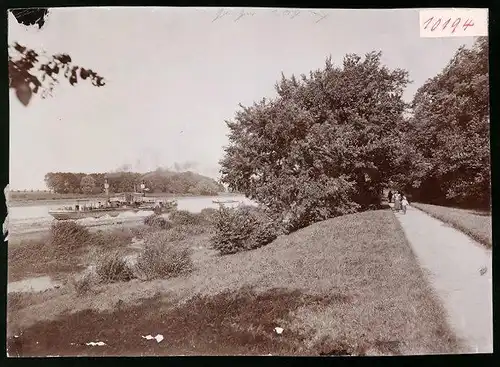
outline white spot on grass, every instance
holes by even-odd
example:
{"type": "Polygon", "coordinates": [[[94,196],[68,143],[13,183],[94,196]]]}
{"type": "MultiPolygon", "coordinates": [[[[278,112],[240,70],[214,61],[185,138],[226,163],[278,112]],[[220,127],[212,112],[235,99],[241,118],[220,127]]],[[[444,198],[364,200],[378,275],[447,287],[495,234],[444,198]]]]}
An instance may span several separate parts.
{"type": "Polygon", "coordinates": [[[159,343],[164,339],[163,335],[159,334],[158,334],[154,337],[151,335],[143,336],[141,337],[148,340],[152,340],[154,339],[159,343]]]}
{"type": "Polygon", "coordinates": [[[86,345],[91,346],[102,346],[107,345],[103,342],[99,341],[100,342],[90,342],[86,343],[86,345]]]}
{"type": "Polygon", "coordinates": [[[164,338],[161,334],[157,334],[159,335],[156,335],[155,340],[156,338],[157,343],[160,343],[164,338]]]}
{"type": "Polygon", "coordinates": [[[284,329],[280,327],[277,327],[274,329],[277,334],[282,334],[282,333],[284,329]]]}

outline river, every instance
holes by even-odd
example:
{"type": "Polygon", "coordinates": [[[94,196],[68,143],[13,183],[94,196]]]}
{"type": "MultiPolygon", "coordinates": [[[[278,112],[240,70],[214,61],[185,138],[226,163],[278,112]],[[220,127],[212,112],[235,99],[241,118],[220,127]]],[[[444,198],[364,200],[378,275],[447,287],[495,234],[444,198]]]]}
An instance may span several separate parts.
{"type": "MultiPolygon", "coordinates": [[[[9,206],[9,221],[8,225],[10,234],[42,231],[48,228],[55,219],[49,214],[49,209],[56,209],[72,203],[66,200],[48,204],[41,204],[29,206],[9,206]]],[[[198,213],[205,208],[213,208],[217,209],[219,204],[213,202],[213,200],[219,200],[223,201],[230,200],[238,201],[235,203],[228,203],[223,205],[230,207],[235,207],[241,204],[255,205],[250,199],[240,195],[230,196],[216,196],[180,197],[176,198],[178,205],[178,210],[186,210],[194,213],[198,213]]],[[[87,218],[76,221],[87,226],[105,225],[118,222],[132,222],[137,221],[151,214],[151,211],[141,211],[137,213],[129,212],[120,213],[117,217],[104,216],[98,219],[92,218],[87,218]]]]}

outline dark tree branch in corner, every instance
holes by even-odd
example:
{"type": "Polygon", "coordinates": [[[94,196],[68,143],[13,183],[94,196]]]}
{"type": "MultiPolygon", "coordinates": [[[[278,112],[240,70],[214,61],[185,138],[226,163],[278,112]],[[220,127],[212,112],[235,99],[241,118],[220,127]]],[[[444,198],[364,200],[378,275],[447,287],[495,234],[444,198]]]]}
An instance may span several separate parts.
{"type": "Polygon", "coordinates": [[[48,57],[48,61],[44,62],[40,62],[40,54],[33,50],[16,43],[13,45],[9,46],[9,58],[8,62],[9,70],[9,88],[15,88],[18,99],[26,106],[28,105],[33,93],[37,94],[41,89],[43,98],[52,91],[54,86],[59,83],[58,75],[63,75],[69,82],[73,86],[78,83],[79,78],[84,80],[89,79],[95,87],[100,87],[105,85],[104,78],[100,76],[95,72],[90,69],[86,69],[72,64],[72,60],[70,56],[66,54],[58,54],[48,57]],[[10,53],[17,53],[16,58],[10,53]],[[40,76],[35,75],[36,71],[40,76]]]}

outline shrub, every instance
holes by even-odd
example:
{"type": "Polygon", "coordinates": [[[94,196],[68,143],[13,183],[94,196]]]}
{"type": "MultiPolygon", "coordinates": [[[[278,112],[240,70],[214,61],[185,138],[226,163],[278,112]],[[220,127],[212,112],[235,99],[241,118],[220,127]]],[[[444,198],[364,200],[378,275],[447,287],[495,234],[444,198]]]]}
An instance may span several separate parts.
{"type": "Polygon", "coordinates": [[[203,208],[200,214],[203,218],[205,220],[209,222],[212,222],[218,212],[218,210],[213,208],[203,208]]]}
{"type": "Polygon", "coordinates": [[[75,252],[89,245],[94,238],[87,228],[72,221],[66,221],[64,222],[55,222],[51,227],[48,244],[56,256],[64,256],[75,252]]]}
{"type": "Polygon", "coordinates": [[[204,222],[203,217],[199,214],[192,213],[186,210],[175,210],[177,211],[173,211],[170,215],[170,219],[173,223],[175,225],[192,225],[203,224],[204,222]]]}
{"type": "Polygon", "coordinates": [[[110,231],[104,231],[100,230],[93,234],[93,239],[92,244],[100,248],[121,248],[129,245],[134,235],[131,229],[121,228],[116,230],[110,231]]]}
{"type": "Polygon", "coordinates": [[[181,241],[192,236],[202,235],[200,234],[206,233],[209,228],[205,225],[180,225],[168,230],[168,232],[171,241],[181,241]]]}
{"type": "Polygon", "coordinates": [[[172,227],[172,223],[161,216],[162,215],[153,214],[151,215],[150,215],[144,219],[144,224],[149,226],[152,227],[160,229],[167,229],[172,227]]]}
{"type": "Polygon", "coordinates": [[[128,281],[134,278],[132,270],[129,266],[126,260],[125,260],[121,251],[116,250],[109,252],[102,252],[98,257],[96,263],[96,273],[98,278],[101,283],[111,283],[121,281],[128,281]]]}
{"type": "Polygon", "coordinates": [[[144,245],[152,243],[159,244],[165,244],[172,241],[172,235],[171,237],[172,228],[171,230],[163,231],[155,231],[147,233],[144,236],[144,245]]]}
{"type": "Polygon", "coordinates": [[[165,279],[184,275],[193,270],[193,264],[191,259],[189,250],[185,248],[179,248],[166,241],[166,233],[160,233],[155,236],[150,236],[147,240],[144,248],[139,255],[135,266],[136,272],[139,278],[146,280],[156,279],[161,278],[165,279]]]}
{"type": "Polygon", "coordinates": [[[21,308],[25,307],[24,302],[25,297],[23,293],[19,292],[12,292],[8,294],[7,299],[7,315],[11,314],[16,311],[20,310],[21,308]]]}
{"type": "Polygon", "coordinates": [[[74,278],[72,283],[74,288],[77,295],[77,296],[81,296],[85,295],[91,290],[93,281],[92,277],[90,274],[86,274],[82,277],[78,278],[74,278]]]}
{"type": "Polygon", "coordinates": [[[142,239],[146,234],[151,232],[151,229],[146,225],[136,227],[132,227],[131,230],[132,235],[135,237],[142,239]]]}
{"type": "Polygon", "coordinates": [[[150,231],[149,233],[145,233],[143,237],[145,243],[152,242],[165,244],[169,242],[181,241],[187,238],[205,233],[207,229],[206,226],[194,225],[179,225],[165,231],[150,231]]]}
{"type": "Polygon", "coordinates": [[[214,229],[215,233],[211,239],[212,247],[217,250],[222,254],[230,254],[242,251],[254,249],[266,245],[283,233],[281,228],[277,225],[275,221],[262,210],[247,206],[243,206],[235,209],[227,208],[221,206],[214,218],[214,229]]]}

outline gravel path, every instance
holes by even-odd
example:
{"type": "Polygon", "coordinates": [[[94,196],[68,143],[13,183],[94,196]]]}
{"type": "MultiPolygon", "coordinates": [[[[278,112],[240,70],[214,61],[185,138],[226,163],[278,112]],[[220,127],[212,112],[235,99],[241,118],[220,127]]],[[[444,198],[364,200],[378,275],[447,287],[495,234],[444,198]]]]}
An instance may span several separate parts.
{"type": "Polygon", "coordinates": [[[448,322],[458,337],[462,339],[467,349],[464,353],[493,353],[492,283],[492,252],[461,232],[415,208],[409,207],[406,215],[395,213],[412,247],[414,252],[436,293],[441,299],[448,314],[448,322]]]}

